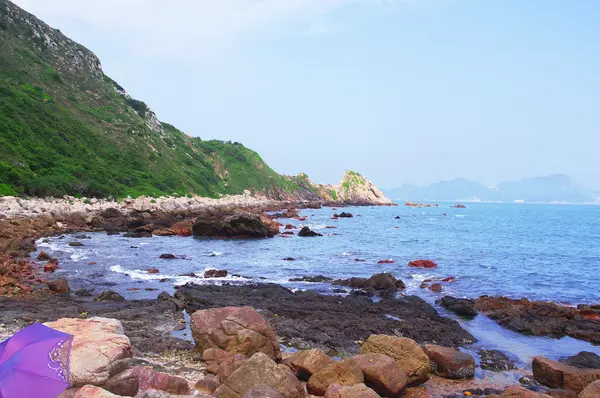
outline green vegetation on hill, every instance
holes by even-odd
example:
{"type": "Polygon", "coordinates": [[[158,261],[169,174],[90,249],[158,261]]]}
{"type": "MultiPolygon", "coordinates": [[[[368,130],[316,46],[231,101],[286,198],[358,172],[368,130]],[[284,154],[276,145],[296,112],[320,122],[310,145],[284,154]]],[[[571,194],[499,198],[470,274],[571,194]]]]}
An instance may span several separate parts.
{"type": "Polygon", "coordinates": [[[257,153],[238,143],[202,140],[188,136],[167,123],[160,123],[144,102],[130,98],[118,84],[102,73],[100,63],[94,54],[6,0],[0,0],[0,195],[61,196],[66,194],[79,196],[114,197],[149,195],[193,194],[214,197],[224,194],[242,193],[246,189],[280,198],[293,193],[314,194],[315,189],[304,175],[292,178],[279,175],[266,165],[257,153]]]}

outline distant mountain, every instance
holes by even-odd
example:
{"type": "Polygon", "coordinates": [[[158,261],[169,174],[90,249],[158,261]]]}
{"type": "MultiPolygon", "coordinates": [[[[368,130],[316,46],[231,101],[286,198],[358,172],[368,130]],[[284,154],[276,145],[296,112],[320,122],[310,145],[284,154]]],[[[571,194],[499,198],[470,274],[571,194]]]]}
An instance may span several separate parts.
{"type": "Polygon", "coordinates": [[[455,179],[448,181],[444,181],[425,186],[417,186],[413,184],[405,184],[399,187],[383,191],[387,196],[395,200],[444,200],[471,201],[475,200],[488,201],[504,201],[551,202],[591,203],[600,201],[600,194],[580,184],[563,174],[550,175],[552,176],[528,178],[516,181],[508,181],[495,186],[489,186],[476,182],[464,179],[455,179]]]}

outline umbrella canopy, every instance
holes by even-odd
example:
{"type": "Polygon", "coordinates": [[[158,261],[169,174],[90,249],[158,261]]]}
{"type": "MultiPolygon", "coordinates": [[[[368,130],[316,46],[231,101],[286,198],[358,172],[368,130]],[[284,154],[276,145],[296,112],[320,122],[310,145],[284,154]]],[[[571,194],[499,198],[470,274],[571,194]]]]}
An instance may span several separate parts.
{"type": "Polygon", "coordinates": [[[0,344],[0,398],[55,398],[70,386],[69,367],[69,356],[73,336],[64,333],[38,323],[30,326],[18,332],[7,340],[0,344]]]}

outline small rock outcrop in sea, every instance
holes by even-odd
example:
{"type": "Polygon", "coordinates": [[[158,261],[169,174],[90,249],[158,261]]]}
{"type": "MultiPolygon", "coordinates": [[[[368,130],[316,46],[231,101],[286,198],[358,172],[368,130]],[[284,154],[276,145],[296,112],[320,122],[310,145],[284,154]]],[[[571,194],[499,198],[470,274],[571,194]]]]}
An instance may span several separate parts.
{"type": "Polygon", "coordinates": [[[222,270],[213,269],[209,270],[204,271],[204,278],[222,278],[227,277],[228,273],[228,271],[226,270],[222,270]]]}
{"type": "Polygon", "coordinates": [[[274,221],[267,217],[259,214],[255,214],[243,211],[238,211],[229,215],[225,215],[221,213],[207,213],[198,217],[193,225],[192,229],[194,236],[201,237],[216,237],[239,238],[259,238],[272,237],[279,232],[279,227],[274,221]]]}
{"type": "Polygon", "coordinates": [[[354,216],[350,213],[346,212],[342,212],[338,214],[337,213],[332,216],[335,218],[351,218],[354,216]]]}
{"type": "Polygon", "coordinates": [[[312,231],[309,227],[305,226],[298,232],[298,236],[305,237],[310,237],[323,236],[322,234],[312,231]]]}
{"type": "Polygon", "coordinates": [[[290,282],[303,282],[318,283],[329,282],[333,280],[333,278],[321,275],[317,275],[313,276],[304,276],[300,277],[292,278],[289,279],[290,282]]]}
{"type": "Polygon", "coordinates": [[[457,204],[453,206],[450,207],[457,208],[466,208],[466,206],[462,204],[457,204]]]}
{"type": "Polygon", "coordinates": [[[438,266],[436,263],[430,260],[413,260],[408,263],[409,268],[410,267],[423,268],[437,268],[438,266]]]}
{"type": "Polygon", "coordinates": [[[403,281],[395,278],[391,273],[381,273],[379,274],[375,274],[368,278],[362,278],[354,277],[349,279],[339,280],[335,280],[331,283],[334,285],[345,286],[358,289],[373,290],[378,292],[385,291],[391,291],[392,293],[400,289],[404,289],[405,285],[403,281]]]}
{"type": "Polygon", "coordinates": [[[459,315],[469,317],[475,317],[478,313],[475,307],[475,300],[471,299],[457,298],[450,296],[445,296],[440,299],[436,300],[436,303],[459,315]]]}

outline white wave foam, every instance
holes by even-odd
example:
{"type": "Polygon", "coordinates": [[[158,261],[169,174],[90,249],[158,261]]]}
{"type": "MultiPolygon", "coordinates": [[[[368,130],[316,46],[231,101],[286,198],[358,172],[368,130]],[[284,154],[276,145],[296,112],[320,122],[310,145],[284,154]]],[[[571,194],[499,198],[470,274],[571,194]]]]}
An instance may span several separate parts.
{"type": "Polygon", "coordinates": [[[206,253],[202,255],[204,256],[213,257],[220,256],[224,255],[224,252],[220,252],[214,251],[210,253],[206,253]]]}

